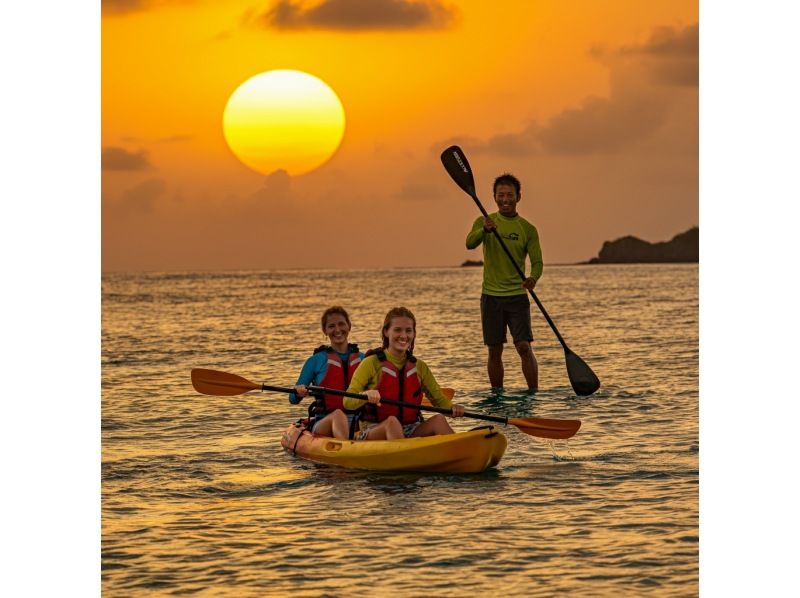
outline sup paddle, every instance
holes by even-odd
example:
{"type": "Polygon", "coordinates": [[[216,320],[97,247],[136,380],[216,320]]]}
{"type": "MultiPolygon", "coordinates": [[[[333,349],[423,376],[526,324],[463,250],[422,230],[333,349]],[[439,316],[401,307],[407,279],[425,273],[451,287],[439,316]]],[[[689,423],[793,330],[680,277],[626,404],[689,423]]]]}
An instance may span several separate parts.
{"type": "MultiPolygon", "coordinates": [[[[573,389],[577,395],[588,396],[595,392],[600,386],[600,381],[588,364],[569,348],[539,299],[532,289],[527,289],[564,349],[567,372],[573,389]]],[[[441,160],[447,172],[463,191],[471,196],[484,217],[488,218],[489,216],[476,194],[473,174],[466,157],[459,146],[453,145],[442,152],[441,160]]],[[[514,259],[497,230],[491,230],[523,282],[527,278],[514,259]]]]}
{"type": "MultiPolygon", "coordinates": [[[[203,394],[215,396],[235,396],[254,390],[281,392],[286,394],[294,392],[294,388],[254,383],[238,375],[220,371],[196,368],[191,371],[192,384],[197,391],[203,394]]],[[[547,439],[566,439],[575,435],[581,426],[580,420],[565,420],[538,418],[512,418],[469,412],[464,412],[464,417],[513,425],[526,434],[547,439]]],[[[381,403],[406,407],[424,411],[429,411],[452,415],[451,409],[413,404],[381,398],[381,403]]],[[[311,385],[307,387],[310,392],[321,392],[365,400],[365,395],[311,385]]]]}

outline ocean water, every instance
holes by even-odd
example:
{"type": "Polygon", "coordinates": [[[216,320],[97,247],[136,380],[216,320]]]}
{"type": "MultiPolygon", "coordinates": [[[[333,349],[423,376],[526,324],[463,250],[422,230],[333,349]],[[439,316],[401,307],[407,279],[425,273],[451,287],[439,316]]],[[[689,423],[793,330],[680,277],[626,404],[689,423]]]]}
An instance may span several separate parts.
{"type": "MultiPolygon", "coordinates": [[[[548,266],[536,291],[567,342],[599,375],[603,387],[591,397],[575,397],[568,383],[563,351],[535,305],[531,305],[541,391],[528,394],[512,345],[505,351],[506,383],[501,395],[489,392],[479,317],[480,268],[194,273],[106,274],[102,282],[102,584],[103,596],[171,595],[258,596],[422,596],[476,595],[691,596],[698,594],[698,269],[696,265],[548,266]],[[322,310],[335,303],[347,307],[353,321],[351,339],[365,349],[379,344],[381,323],[388,308],[405,304],[419,321],[415,353],[427,362],[441,385],[456,388],[456,400],[474,411],[518,417],[529,416],[582,419],[582,429],[569,441],[548,442],[507,427],[508,449],[498,467],[476,475],[376,474],[314,464],[285,453],[278,442],[284,428],[305,414],[306,403],[293,407],[282,394],[256,392],[231,398],[196,394],[190,383],[190,369],[201,367],[233,372],[258,383],[291,386],[312,349],[325,341],[318,324],[322,310]]],[[[457,431],[483,423],[469,419],[449,420],[457,431]]]]}

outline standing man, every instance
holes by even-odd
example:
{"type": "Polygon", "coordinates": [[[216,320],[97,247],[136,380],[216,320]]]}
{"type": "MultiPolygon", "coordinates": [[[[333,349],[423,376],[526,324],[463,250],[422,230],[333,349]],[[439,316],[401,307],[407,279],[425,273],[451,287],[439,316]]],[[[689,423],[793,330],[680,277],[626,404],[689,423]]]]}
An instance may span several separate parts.
{"type": "Polygon", "coordinates": [[[506,341],[506,327],[510,330],[515,347],[520,357],[523,374],[530,390],[538,390],[538,365],[531,346],[533,338],[531,326],[530,305],[527,289],[532,290],[542,273],[543,265],[538,233],[536,228],[517,213],[517,205],[521,199],[521,186],[519,180],[511,174],[503,174],[494,180],[493,195],[498,208],[498,212],[476,219],[466,239],[466,249],[475,249],[483,242],[484,268],[481,301],[481,314],[484,344],[488,345],[488,359],[487,366],[490,383],[493,388],[503,388],[504,370],[502,359],[503,345],[506,341]],[[494,234],[496,229],[521,271],[525,272],[526,255],[531,263],[530,275],[521,282],[519,275],[494,234]]]}

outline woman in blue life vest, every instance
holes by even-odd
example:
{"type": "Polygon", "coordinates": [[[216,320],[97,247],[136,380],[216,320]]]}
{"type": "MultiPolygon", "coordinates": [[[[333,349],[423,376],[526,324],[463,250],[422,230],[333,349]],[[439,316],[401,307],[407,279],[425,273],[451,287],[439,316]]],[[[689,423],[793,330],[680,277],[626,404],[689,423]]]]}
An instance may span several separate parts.
{"type": "Polygon", "coordinates": [[[404,307],[396,307],[387,312],[382,329],[382,348],[369,351],[354,374],[347,390],[354,393],[364,393],[366,400],[346,397],[342,405],[349,410],[364,407],[356,439],[393,439],[454,433],[443,414],[437,414],[423,421],[419,410],[414,408],[381,404],[380,397],[420,405],[423,391],[435,406],[452,409],[452,417],[462,417],[464,412],[463,406],[454,404],[442,391],[426,364],[412,354],[416,332],[416,321],[412,312],[404,307]]]}
{"type": "MultiPolygon", "coordinates": [[[[334,306],[325,310],[321,319],[322,330],[329,338],[331,344],[318,347],[304,365],[295,386],[295,391],[289,395],[290,402],[296,404],[309,394],[308,386],[313,385],[340,390],[346,389],[355,370],[365,355],[355,345],[347,342],[351,327],[350,318],[345,309],[339,306],[334,306]]],[[[311,419],[310,428],[313,433],[324,436],[332,436],[339,439],[351,439],[355,411],[346,413],[342,404],[342,396],[327,394],[315,396],[313,406],[308,410],[311,419]]]]}

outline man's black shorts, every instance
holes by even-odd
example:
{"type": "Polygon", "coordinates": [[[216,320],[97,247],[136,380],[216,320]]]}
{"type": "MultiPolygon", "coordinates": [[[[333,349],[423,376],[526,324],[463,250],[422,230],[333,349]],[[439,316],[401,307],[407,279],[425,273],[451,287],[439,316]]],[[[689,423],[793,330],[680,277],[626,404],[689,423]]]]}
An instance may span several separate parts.
{"type": "Polygon", "coordinates": [[[496,345],[506,343],[506,326],[510,331],[514,342],[526,341],[531,342],[533,338],[531,326],[530,303],[527,295],[497,296],[481,294],[481,315],[484,344],[489,345],[496,345]]]}

